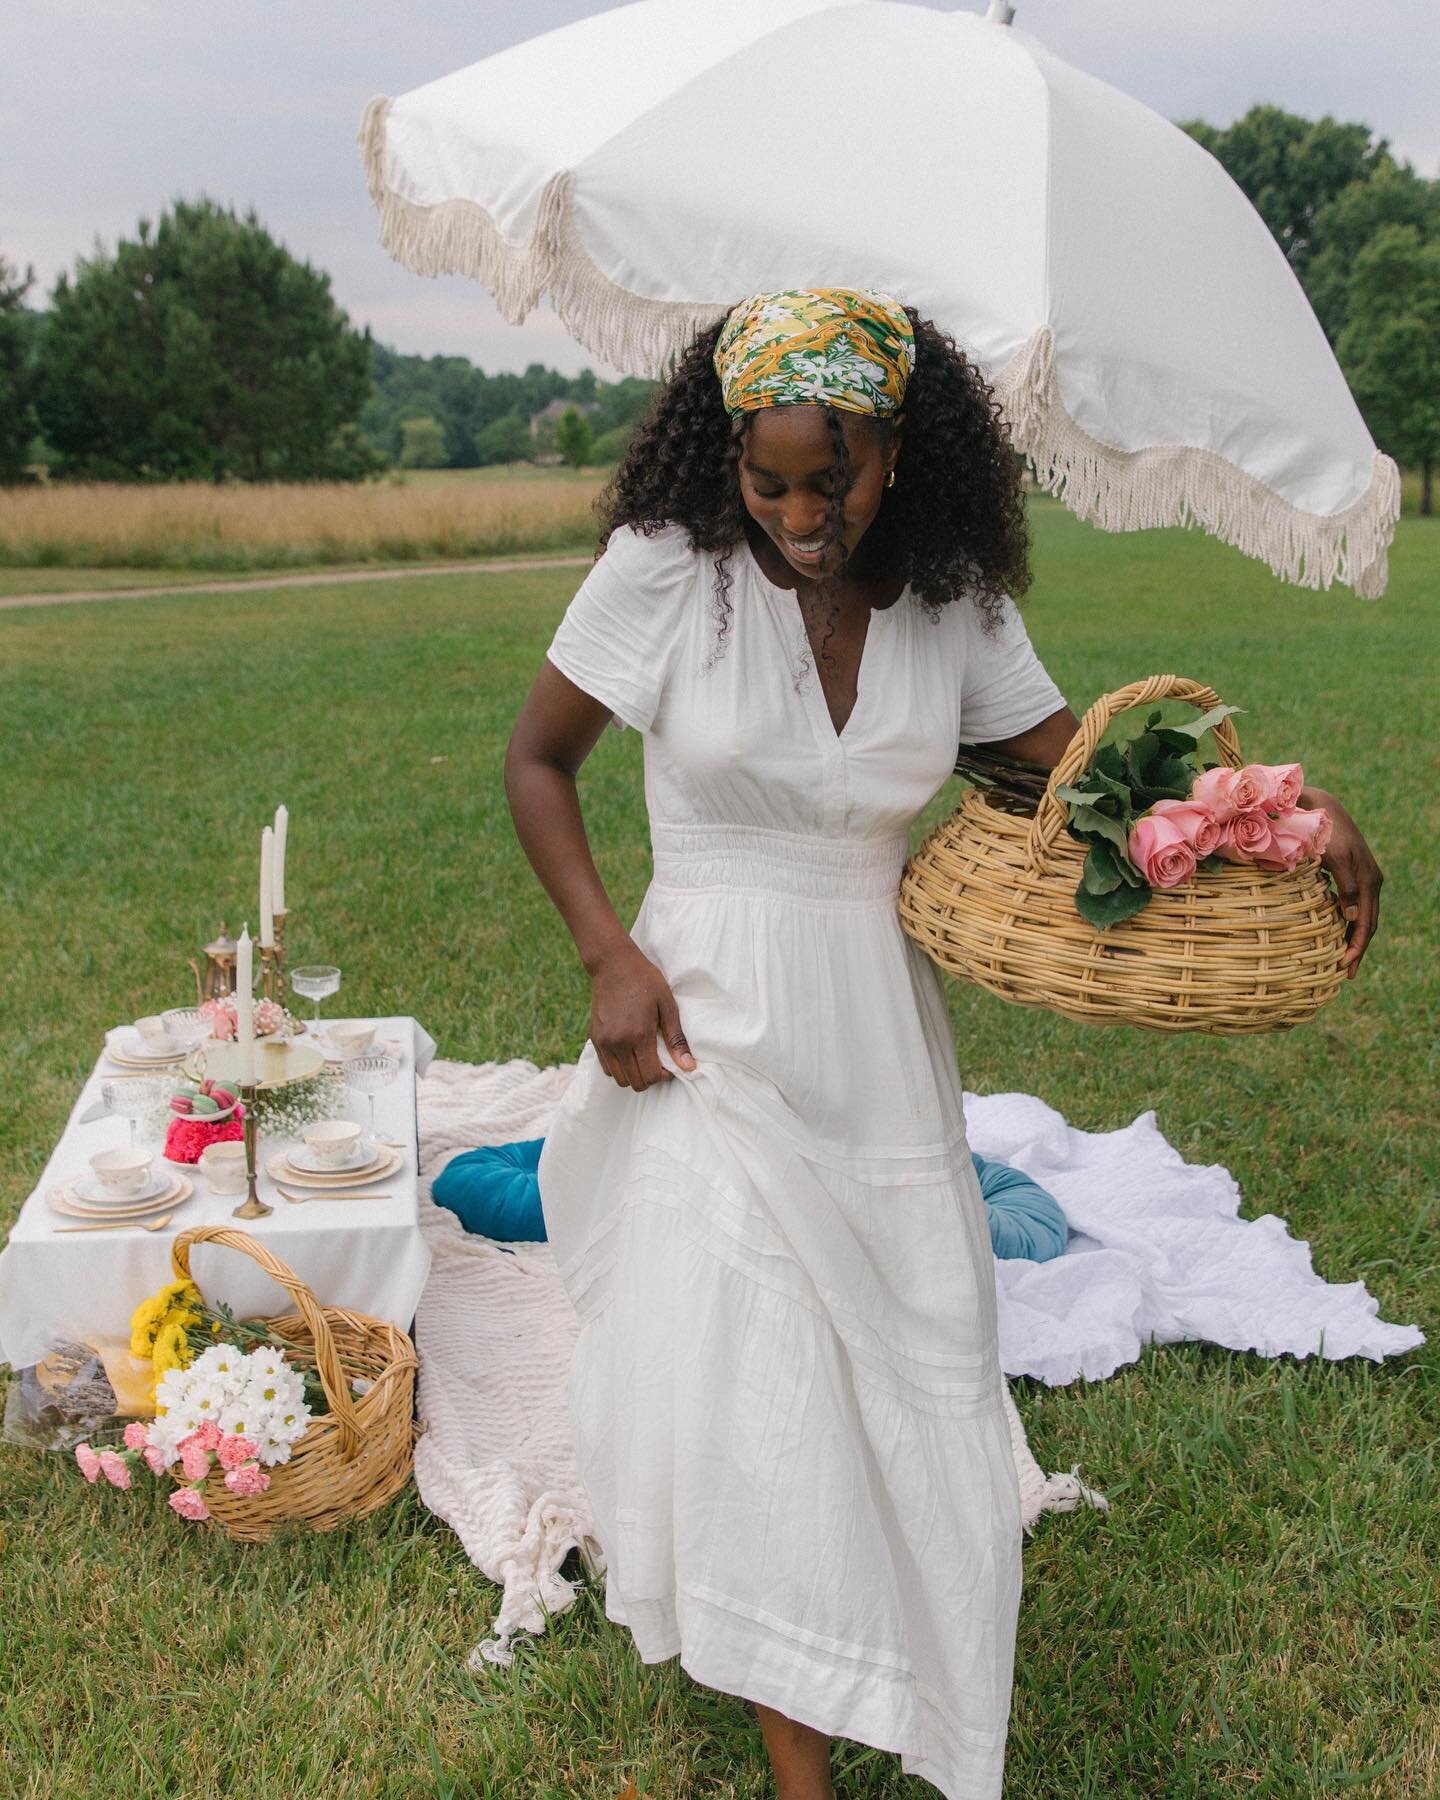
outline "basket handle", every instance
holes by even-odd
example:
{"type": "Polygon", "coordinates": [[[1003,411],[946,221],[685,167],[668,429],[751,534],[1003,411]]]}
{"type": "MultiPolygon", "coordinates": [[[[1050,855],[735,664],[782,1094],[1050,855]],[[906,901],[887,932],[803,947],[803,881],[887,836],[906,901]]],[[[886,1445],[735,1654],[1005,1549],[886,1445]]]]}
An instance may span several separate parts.
{"type": "Polygon", "coordinates": [[[247,1255],[290,1294],[313,1336],[318,1374],[340,1434],[341,1455],[349,1461],[362,1448],[364,1433],[346,1383],[338,1352],[325,1313],[311,1289],[290,1268],[250,1234],[230,1226],[196,1227],[177,1235],[171,1245],[172,1266],[177,1279],[192,1279],[189,1262],[191,1248],[198,1243],[211,1242],[224,1245],[247,1255]]]}
{"type": "MultiPolygon", "coordinates": [[[[1030,828],[1025,849],[1028,868],[1037,872],[1047,866],[1050,850],[1066,827],[1065,803],[1058,798],[1056,788],[1074,783],[1089,765],[1113,719],[1130,708],[1168,699],[1186,702],[1203,714],[1221,703],[1216,691],[1186,678],[1168,674],[1152,676],[1102,696],[1090,706],[1072,740],[1051,773],[1030,828]]],[[[1243,764],[1238,739],[1229,717],[1213,728],[1216,744],[1226,765],[1235,769],[1243,764]]]]}

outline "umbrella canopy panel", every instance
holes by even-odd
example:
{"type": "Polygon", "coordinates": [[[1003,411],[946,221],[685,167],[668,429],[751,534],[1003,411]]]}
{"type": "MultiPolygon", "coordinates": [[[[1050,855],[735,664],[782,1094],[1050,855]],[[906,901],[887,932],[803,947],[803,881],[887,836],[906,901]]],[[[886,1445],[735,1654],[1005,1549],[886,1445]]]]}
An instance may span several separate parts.
{"type": "Polygon", "coordinates": [[[935,320],[983,367],[1041,484],[1108,531],[1197,523],[1299,584],[1381,592],[1399,503],[1398,471],[1375,447],[1299,284],[1254,208],[1211,156],[1158,114],[1055,57],[1030,35],[975,16],[884,0],[640,0],[521,44],[367,112],[359,135],[385,247],[419,274],[466,273],[482,281],[516,323],[548,292],[562,321],[595,355],[628,372],[662,377],[694,332],[758,289],[837,284],[882,287],[935,320]]]}

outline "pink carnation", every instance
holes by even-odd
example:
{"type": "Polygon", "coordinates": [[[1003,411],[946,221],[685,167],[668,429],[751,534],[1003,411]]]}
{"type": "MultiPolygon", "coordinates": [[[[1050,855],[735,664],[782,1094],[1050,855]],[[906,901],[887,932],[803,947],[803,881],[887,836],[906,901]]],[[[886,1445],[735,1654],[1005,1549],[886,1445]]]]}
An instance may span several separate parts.
{"type": "Polygon", "coordinates": [[[240,1496],[254,1496],[265,1492],[270,1484],[270,1475],[254,1463],[247,1463],[229,1471],[224,1478],[226,1488],[240,1496]]]}
{"type": "Polygon", "coordinates": [[[107,1450],[100,1453],[99,1462],[101,1471],[112,1486],[122,1489],[128,1489],[131,1485],[131,1471],[125,1460],[114,1450],[107,1450]]]}
{"type": "Polygon", "coordinates": [[[218,1444],[218,1460],[225,1470],[236,1470],[243,1464],[258,1457],[259,1447],[255,1441],[245,1436],[228,1434],[221,1437],[218,1444]]]}
{"type": "Polygon", "coordinates": [[[211,1456],[196,1439],[193,1434],[180,1444],[180,1454],[182,1469],[187,1481],[203,1481],[209,1473],[211,1465],[211,1456]]]}
{"type": "Polygon", "coordinates": [[[1293,810],[1271,822],[1271,843],[1266,852],[1255,858],[1257,865],[1270,870],[1293,870],[1300,862],[1323,855],[1333,829],[1331,818],[1323,808],[1293,810]]]}
{"type": "Polygon", "coordinates": [[[1150,811],[1167,819],[1178,828],[1198,860],[1208,856],[1217,848],[1223,829],[1222,824],[1202,802],[1163,799],[1154,803],[1150,811]]]}
{"type": "Polygon", "coordinates": [[[1195,874],[1196,854],[1179,827],[1164,816],[1156,816],[1151,812],[1140,818],[1132,830],[1128,846],[1128,855],[1151,888],[1168,889],[1179,885],[1195,874]]]}
{"type": "Polygon", "coordinates": [[[212,1418],[205,1420],[190,1436],[190,1440],[198,1444],[207,1451],[217,1451],[223,1435],[217,1422],[212,1418]]]}
{"type": "Polygon", "coordinates": [[[1249,810],[1235,815],[1228,820],[1217,848],[1220,855],[1231,862],[1253,862],[1267,854],[1272,846],[1272,824],[1263,811],[1249,810]]]}
{"type": "Polygon", "coordinates": [[[75,1445],[74,1453],[76,1461],[87,1482],[93,1485],[101,1474],[101,1458],[86,1441],[75,1445]]]}
{"type": "Polygon", "coordinates": [[[166,1472],[167,1464],[164,1454],[156,1445],[147,1444],[143,1447],[142,1454],[144,1459],[152,1474],[159,1476],[166,1472]]]}
{"type": "Polygon", "coordinates": [[[127,1448],[138,1451],[144,1449],[148,1441],[147,1427],[140,1421],[133,1421],[126,1425],[124,1432],[124,1442],[127,1448]]]}
{"type": "Polygon", "coordinates": [[[214,1123],[204,1118],[171,1117],[162,1153],[171,1162],[191,1164],[198,1162],[201,1153],[210,1143],[243,1140],[244,1107],[237,1105],[235,1112],[227,1119],[214,1123]]]}
{"type": "Polygon", "coordinates": [[[210,1518],[210,1510],[199,1490],[193,1487],[182,1486],[169,1495],[169,1505],[180,1517],[193,1521],[203,1521],[210,1518]]]}

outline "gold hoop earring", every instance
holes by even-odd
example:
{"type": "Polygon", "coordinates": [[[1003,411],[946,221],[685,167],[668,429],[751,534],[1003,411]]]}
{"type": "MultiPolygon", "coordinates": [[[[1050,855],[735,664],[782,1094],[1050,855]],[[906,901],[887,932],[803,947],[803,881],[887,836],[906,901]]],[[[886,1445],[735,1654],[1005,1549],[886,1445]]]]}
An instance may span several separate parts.
{"type": "Polygon", "coordinates": [[[895,483],[895,471],[892,467],[887,475],[884,484],[885,488],[892,488],[895,483]]]}

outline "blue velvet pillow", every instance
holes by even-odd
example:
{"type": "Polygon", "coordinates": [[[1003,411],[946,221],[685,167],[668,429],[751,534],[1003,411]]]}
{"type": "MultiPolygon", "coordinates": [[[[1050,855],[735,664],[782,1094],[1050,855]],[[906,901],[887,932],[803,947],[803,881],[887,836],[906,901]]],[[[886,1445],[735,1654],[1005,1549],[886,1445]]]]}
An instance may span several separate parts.
{"type": "Polygon", "coordinates": [[[1021,1171],[1005,1163],[987,1161],[976,1155],[971,1155],[985,1201],[994,1255],[1000,1259],[1021,1258],[1044,1262],[1065,1252],[1069,1229],[1064,1214],[1055,1199],[1021,1171]]]}
{"type": "MultiPolygon", "coordinates": [[[[431,1185],[434,1201],[455,1213],[466,1230],[503,1242],[543,1242],[547,1239],[536,1174],[544,1138],[480,1148],[455,1156],[431,1185]]],[[[994,1254],[1000,1258],[1026,1258],[1042,1262],[1064,1252],[1069,1230],[1057,1201],[1021,1172],[1009,1165],[972,1156],[985,1201],[994,1254]]]]}
{"type": "Polygon", "coordinates": [[[546,1234],[536,1173],[544,1139],[478,1148],[454,1157],[432,1183],[433,1200],[456,1214],[467,1231],[505,1242],[544,1242],[546,1234]]]}

